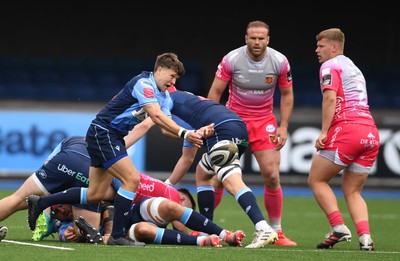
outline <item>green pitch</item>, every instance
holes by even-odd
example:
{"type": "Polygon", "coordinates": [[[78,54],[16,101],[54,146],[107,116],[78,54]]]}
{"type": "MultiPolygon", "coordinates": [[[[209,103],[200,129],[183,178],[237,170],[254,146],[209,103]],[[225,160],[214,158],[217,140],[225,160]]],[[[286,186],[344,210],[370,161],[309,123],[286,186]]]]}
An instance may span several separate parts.
{"type": "MultiPolygon", "coordinates": [[[[283,228],[286,235],[298,243],[298,247],[282,247],[271,245],[261,249],[250,249],[230,247],[225,245],[221,248],[187,246],[159,245],[148,244],[144,247],[123,247],[100,245],[65,243],[58,242],[57,235],[54,239],[51,236],[40,242],[33,242],[31,238],[32,234],[26,223],[27,211],[21,211],[1,222],[0,225],[7,226],[9,230],[5,239],[0,242],[0,251],[1,260],[139,260],[200,260],[204,261],[213,260],[239,260],[243,261],[252,260],[345,260],[349,261],[358,260],[400,260],[400,240],[399,236],[400,204],[400,199],[366,199],[369,207],[371,232],[377,251],[373,252],[361,252],[358,247],[358,238],[354,227],[342,198],[339,201],[345,220],[353,235],[352,242],[342,242],[335,245],[334,249],[326,250],[317,250],[316,245],[323,240],[324,236],[330,229],[328,222],[312,197],[293,197],[284,198],[284,205],[283,228]]],[[[220,205],[215,212],[215,222],[225,228],[232,230],[242,229],[246,234],[244,241],[244,246],[250,243],[253,237],[254,226],[231,196],[225,195],[220,205]]],[[[0,198],[14,192],[9,190],[1,190],[0,198]]],[[[264,213],[262,198],[258,197],[259,203],[264,213]]]]}

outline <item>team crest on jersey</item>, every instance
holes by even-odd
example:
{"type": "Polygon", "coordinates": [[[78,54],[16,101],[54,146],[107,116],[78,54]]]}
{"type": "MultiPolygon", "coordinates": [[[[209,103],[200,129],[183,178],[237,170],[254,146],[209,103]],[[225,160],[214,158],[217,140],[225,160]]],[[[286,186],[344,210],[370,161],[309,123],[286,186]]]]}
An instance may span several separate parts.
{"type": "Polygon", "coordinates": [[[44,179],[48,178],[47,177],[47,173],[42,169],[40,170],[36,173],[44,179]]]}
{"type": "Polygon", "coordinates": [[[154,90],[151,88],[144,88],[143,91],[144,96],[147,98],[154,98],[154,90]]]}
{"type": "Polygon", "coordinates": [[[269,139],[271,143],[276,143],[277,142],[276,135],[274,134],[269,134],[269,139]]]}
{"type": "Polygon", "coordinates": [[[267,75],[265,79],[265,83],[267,84],[271,84],[273,81],[274,77],[270,75],[267,75]]]}

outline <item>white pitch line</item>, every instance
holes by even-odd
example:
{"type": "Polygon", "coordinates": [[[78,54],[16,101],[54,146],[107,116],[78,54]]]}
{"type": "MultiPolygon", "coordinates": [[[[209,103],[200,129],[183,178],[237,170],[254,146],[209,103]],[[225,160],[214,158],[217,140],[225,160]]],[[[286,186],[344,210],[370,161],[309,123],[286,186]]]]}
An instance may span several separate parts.
{"type": "Polygon", "coordinates": [[[2,240],[1,242],[13,243],[15,244],[26,245],[39,247],[48,248],[63,250],[74,250],[73,248],[59,247],[46,245],[38,244],[29,243],[16,241],[10,240],[2,240]]]}

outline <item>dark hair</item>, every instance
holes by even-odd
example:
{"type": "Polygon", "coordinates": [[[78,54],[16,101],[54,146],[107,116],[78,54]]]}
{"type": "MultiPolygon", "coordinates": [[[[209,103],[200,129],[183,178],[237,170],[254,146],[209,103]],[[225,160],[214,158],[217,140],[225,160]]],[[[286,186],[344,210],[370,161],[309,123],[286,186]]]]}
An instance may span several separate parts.
{"type": "Polygon", "coordinates": [[[158,67],[168,68],[173,70],[177,73],[179,77],[183,76],[185,73],[185,69],[183,63],[179,60],[177,55],[174,53],[169,52],[171,53],[165,53],[157,56],[156,63],[155,61],[154,71],[156,71],[158,67]]]}
{"type": "Polygon", "coordinates": [[[177,190],[182,193],[188,197],[192,205],[192,209],[195,210],[196,210],[196,203],[192,195],[188,189],[184,188],[181,188],[177,189],[177,190]]]}

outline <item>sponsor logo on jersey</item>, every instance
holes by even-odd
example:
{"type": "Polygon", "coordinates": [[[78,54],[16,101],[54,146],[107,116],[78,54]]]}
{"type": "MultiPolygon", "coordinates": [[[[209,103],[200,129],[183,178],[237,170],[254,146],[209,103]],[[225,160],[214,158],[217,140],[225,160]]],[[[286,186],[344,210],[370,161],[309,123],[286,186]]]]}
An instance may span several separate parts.
{"type": "Polygon", "coordinates": [[[151,83],[143,79],[141,81],[140,79],[140,84],[144,86],[151,87],[152,87],[151,83]]]}
{"type": "Polygon", "coordinates": [[[273,124],[268,124],[266,127],[266,131],[269,132],[274,132],[276,128],[275,127],[273,124]]]}
{"type": "Polygon", "coordinates": [[[154,98],[154,92],[153,88],[144,88],[143,91],[144,96],[147,98],[154,98]]]}
{"type": "Polygon", "coordinates": [[[322,85],[331,85],[331,78],[332,78],[331,74],[327,74],[329,75],[324,75],[322,78],[322,85]]]}
{"type": "Polygon", "coordinates": [[[250,81],[244,77],[244,76],[240,74],[241,75],[234,76],[235,81],[239,82],[240,83],[247,83],[250,81]]]}
{"type": "Polygon", "coordinates": [[[62,164],[58,164],[57,169],[58,170],[70,176],[74,176],[76,172],[73,170],[69,168],[64,164],[60,165],[62,164]]]}
{"type": "Polygon", "coordinates": [[[142,189],[140,190],[145,191],[153,192],[155,188],[155,185],[153,181],[151,184],[139,183],[138,189],[142,189]]]}
{"type": "Polygon", "coordinates": [[[249,73],[262,73],[265,71],[261,69],[254,70],[256,69],[249,69],[249,71],[248,69],[249,73]]]}
{"type": "Polygon", "coordinates": [[[246,89],[238,87],[236,87],[237,92],[240,93],[248,95],[263,95],[268,93],[272,91],[271,87],[270,89],[256,89],[254,90],[250,89],[246,89]]]}
{"type": "Polygon", "coordinates": [[[292,75],[290,70],[289,70],[286,75],[287,81],[287,82],[291,82],[292,80],[292,75]]]}

